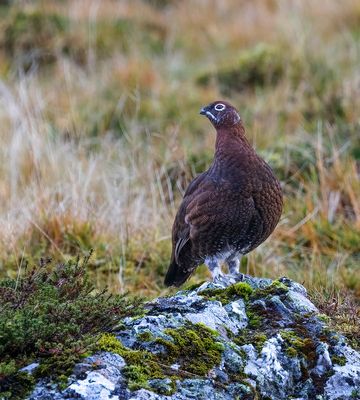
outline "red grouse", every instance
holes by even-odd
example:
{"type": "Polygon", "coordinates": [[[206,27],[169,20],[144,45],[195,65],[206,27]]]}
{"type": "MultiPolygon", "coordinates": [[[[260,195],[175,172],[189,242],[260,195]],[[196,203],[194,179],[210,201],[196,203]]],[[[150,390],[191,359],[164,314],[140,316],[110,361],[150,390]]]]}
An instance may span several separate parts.
{"type": "Polygon", "coordinates": [[[220,266],[223,261],[227,263],[230,274],[235,275],[239,273],[240,258],[264,242],[273,231],[281,216],[283,202],[280,184],[267,163],[258,156],[246,138],[242,121],[236,109],[225,101],[217,101],[201,109],[200,114],[206,115],[217,131],[214,159],[209,169],[198,176],[188,186],[174,222],[172,232],[172,253],[171,262],[165,280],[165,285],[181,286],[200,264],[205,262],[215,280],[223,275],[220,266]]]}

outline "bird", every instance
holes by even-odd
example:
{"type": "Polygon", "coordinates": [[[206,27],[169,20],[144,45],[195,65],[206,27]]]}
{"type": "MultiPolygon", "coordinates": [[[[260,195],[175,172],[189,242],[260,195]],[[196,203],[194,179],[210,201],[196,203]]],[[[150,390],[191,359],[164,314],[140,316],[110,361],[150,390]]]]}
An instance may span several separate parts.
{"type": "Polygon", "coordinates": [[[206,264],[215,282],[224,276],[221,267],[223,263],[227,263],[229,276],[241,275],[239,269],[241,257],[253,250],[266,240],[274,230],[280,219],[283,207],[283,197],[280,183],[269,166],[256,152],[246,137],[243,122],[236,108],[226,101],[219,100],[211,103],[201,109],[200,113],[208,118],[216,131],[215,153],[210,167],[191,181],[187,188],[175,218],[172,229],[172,251],[170,263],[164,281],[166,286],[180,286],[187,280],[200,264],[206,264]]]}

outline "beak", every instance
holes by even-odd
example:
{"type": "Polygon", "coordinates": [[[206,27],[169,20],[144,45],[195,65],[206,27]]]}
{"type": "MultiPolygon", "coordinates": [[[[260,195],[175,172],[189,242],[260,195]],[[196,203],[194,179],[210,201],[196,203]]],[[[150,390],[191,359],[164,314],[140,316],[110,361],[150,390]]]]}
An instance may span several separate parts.
{"type": "Polygon", "coordinates": [[[206,115],[207,109],[206,111],[206,107],[205,107],[201,108],[201,109],[199,113],[202,115],[206,115]]]}

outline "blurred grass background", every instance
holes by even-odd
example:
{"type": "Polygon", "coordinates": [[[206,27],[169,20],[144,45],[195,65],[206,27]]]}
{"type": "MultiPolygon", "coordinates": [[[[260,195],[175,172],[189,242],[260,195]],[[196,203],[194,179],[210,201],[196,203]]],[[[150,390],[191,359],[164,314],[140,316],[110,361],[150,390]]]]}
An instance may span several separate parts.
{"type": "MultiPolygon", "coordinates": [[[[210,164],[216,135],[208,121],[198,115],[200,107],[216,99],[225,98],[237,106],[245,123],[247,135],[257,150],[271,165],[282,182],[285,198],[285,208],[279,225],[270,239],[242,261],[242,272],[274,278],[285,275],[304,284],[325,312],[338,316],[346,331],[349,320],[359,318],[360,273],[360,3],[356,0],[335,1],[265,0],[251,1],[99,0],[45,1],[0,1],[0,277],[15,276],[29,264],[37,263],[42,256],[62,260],[95,249],[88,270],[98,288],[106,286],[113,292],[129,292],[151,297],[167,293],[162,282],[169,261],[171,225],[182,195],[189,181],[210,164]]],[[[207,269],[201,266],[189,283],[195,283],[207,278],[207,269]]]]}

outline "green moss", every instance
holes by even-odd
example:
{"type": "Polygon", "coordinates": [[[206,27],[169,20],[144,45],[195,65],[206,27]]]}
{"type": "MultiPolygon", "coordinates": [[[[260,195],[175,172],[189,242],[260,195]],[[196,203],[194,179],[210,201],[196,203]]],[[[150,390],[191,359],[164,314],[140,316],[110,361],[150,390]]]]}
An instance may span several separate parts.
{"type": "Polygon", "coordinates": [[[130,365],[124,368],[126,368],[127,369],[123,372],[125,373],[128,380],[128,386],[130,390],[138,390],[142,388],[149,388],[148,381],[150,377],[151,376],[147,373],[149,372],[146,366],[140,365],[135,365],[130,365]]]}
{"type": "Polygon", "coordinates": [[[162,367],[158,364],[156,359],[151,353],[143,352],[139,352],[138,354],[134,353],[130,354],[125,354],[125,360],[130,364],[123,368],[124,375],[128,382],[128,386],[130,390],[138,390],[142,388],[151,389],[148,383],[149,379],[161,379],[165,378],[162,367]]]}
{"type": "Polygon", "coordinates": [[[253,329],[259,328],[260,327],[263,320],[263,318],[259,315],[255,313],[255,312],[248,308],[246,311],[246,314],[248,318],[248,326],[253,329]]]}
{"type": "Polygon", "coordinates": [[[286,347],[285,351],[289,356],[294,357],[302,355],[309,363],[313,363],[316,358],[316,350],[314,342],[311,338],[307,337],[301,337],[298,333],[293,330],[281,330],[280,333],[281,337],[284,339],[286,347]]]}
{"type": "Polygon", "coordinates": [[[346,357],[342,356],[334,355],[330,357],[332,358],[331,359],[333,363],[334,364],[338,364],[336,365],[344,366],[346,363],[346,357]]]}
{"type": "Polygon", "coordinates": [[[169,364],[178,363],[181,365],[181,369],[200,376],[206,376],[209,371],[215,366],[220,364],[222,352],[224,348],[222,343],[216,341],[217,333],[202,324],[188,324],[177,329],[168,329],[164,332],[171,337],[172,341],[157,337],[156,342],[163,345],[167,351],[164,361],[169,364]]]}
{"type": "Polygon", "coordinates": [[[258,351],[261,351],[263,347],[265,342],[266,342],[267,338],[266,334],[259,332],[257,332],[254,336],[254,340],[253,342],[258,351]]]}
{"type": "MultiPolygon", "coordinates": [[[[261,352],[262,348],[263,348],[264,344],[268,338],[266,334],[267,333],[253,331],[249,329],[244,329],[239,332],[239,333],[233,340],[235,344],[239,345],[237,346],[242,346],[246,344],[251,344],[256,348],[258,352],[261,352]]],[[[243,356],[246,357],[245,353],[243,356]]]]}
{"type": "Polygon", "coordinates": [[[252,297],[253,299],[260,298],[277,295],[280,296],[286,294],[289,290],[289,288],[283,283],[278,280],[274,280],[270,285],[264,288],[262,288],[256,289],[253,293],[252,297]]]}
{"type": "Polygon", "coordinates": [[[123,371],[128,383],[130,390],[137,390],[141,388],[145,388],[149,389],[148,380],[151,379],[161,379],[165,378],[163,370],[159,363],[158,356],[144,350],[135,350],[129,349],[122,345],[120,341],[113,335],[108,333],[102,334],[97,343],[97,350],[113,352],[123,357],[127,361],[123,371]]]}
{"type": "Polygon", "coordinates": [[[106,333],[102,334],[97,344],[97,350],[114,352],[122,356],[126,362],[124,369],[124,374],[127,379],[129,388],[135,390],[142,388],[150,389],[149,382],[150,379],[163,379],[169,376],[172,381],[178,378],[169,366],[178,362],[181,366],[180,374],[187,376],[188,373],[200,376],[206,376],[209,371],[216,365],[220,364],[223,347],[222,343],[216,341],[217,332],[212,330],[201,324],[192,324],[188,323],[187,325],[176,329],[168,329],[163,331],[173,339],[167,340],[163,338],[156,338],[155,342],[164,346],[166,350],[166,353],[153,354],[145,350],[134,350],[124,347],[121,343],[114,335],[106,333]]]}
{"type": "Polygon", "coordinates": [[[138,339],[144,342],[148,342],[152,340],[153,339],[153,335],[149,331],[146,331],[139,333],[137,336],[138,339]]]}
{"type": "Polygon", "coordinates": [[[101,351],[103,351],[112,352],[117,354],[122,355],[123,351],[125,351],[125,348],[121,343],[116,337],[115,335],[108,333],[103,333],[99,338],[97,342],[97,349],[101,351]]]}
{"type": "Polygon", "coordinates": [[[224,289],[207,289],[198,293],[207,299],[220,301],[223,305],[227,304],[240,298],[242,298],[246,301],[248,300],[253,291],[252,287],[247,283],[243,282],[239,282],[229,286],[224,289]]]}
{"type": "Polygon", "coordinates": [[[298,356],[298,352],[297,351],[294,347],[288,346],[285,351],[286,354],[290,357],[294,358],[298,356]]]}

